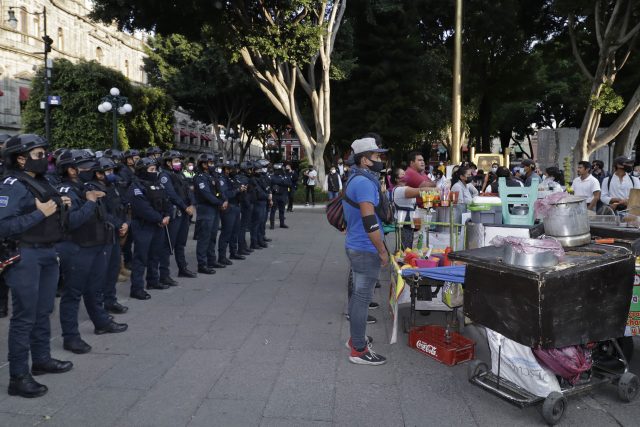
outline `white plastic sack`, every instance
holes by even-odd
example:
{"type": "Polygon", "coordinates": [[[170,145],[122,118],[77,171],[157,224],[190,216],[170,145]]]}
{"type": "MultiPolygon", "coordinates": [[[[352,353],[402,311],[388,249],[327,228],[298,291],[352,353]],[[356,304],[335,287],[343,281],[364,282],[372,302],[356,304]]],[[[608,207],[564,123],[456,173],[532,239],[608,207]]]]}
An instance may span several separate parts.
{"type": "Polygon", "coordinates": [[[560,392],[560,386],[554,374],[549,370],[541,366],[533,354],[531,348],[527,347],[505,337],[498,333],[487,328],[487,336],[491,352],[492,366],[492,371],[496,376],[498,372],[499,347],[502,346],[500,355],[501,360],[500,377],[504,378],[521,387],[533,394],[540,397],[547,397],[551,392],[555,391],[560,392]]]}

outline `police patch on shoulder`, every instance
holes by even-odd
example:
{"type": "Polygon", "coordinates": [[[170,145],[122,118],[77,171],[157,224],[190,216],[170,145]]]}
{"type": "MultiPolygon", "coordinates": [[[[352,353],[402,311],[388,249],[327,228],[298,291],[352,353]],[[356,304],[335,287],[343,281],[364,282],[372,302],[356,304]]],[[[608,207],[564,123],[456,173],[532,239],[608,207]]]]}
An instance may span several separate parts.
{"type": "Polygon", "coordinates": [[[200,189],[204,189],[205,187],[205,183],[199,183],[199,187],[200,189]]]}
{"type": "Polygon", "coordinates": [[[7,196],[0,196],[0,208],[3,208],[8,206],[9,197],[7,196]]]}
{"type": "Polygon", "coordinates": [[[7,177],[3,182],[3,184],[13,185],[18,180],[17,178],[7,177]]]}
{"type": "Polygon", "coordinates": [[[143,193],[140,189],[136,188],[134,188],[134,196],[142,196],[143,194],[143,193]]]}
{"type": "Polygon", "coordinates": [[[160,180],[160,181],[162,184],[166,184],[168,182],[168,178],[167,176],[163,176],[160,180]]]}

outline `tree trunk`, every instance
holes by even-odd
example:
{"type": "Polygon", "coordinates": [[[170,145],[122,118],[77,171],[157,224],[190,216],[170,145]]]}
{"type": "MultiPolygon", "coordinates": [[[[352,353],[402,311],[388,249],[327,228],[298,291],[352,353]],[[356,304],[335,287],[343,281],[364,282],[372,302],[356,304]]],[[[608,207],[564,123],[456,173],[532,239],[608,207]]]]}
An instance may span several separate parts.
{"type": "Polygon", "coordinates": [[[616,139],[616,144],[615,144],[613,157],[615,158],[619,156],[630,156],[631,152],[634,147],[639,134],[640,134],[640,112],[637,112],[634,117],[625,127],[616,139]]]}
{"type": "Polygon", "coordinates": [[[479,115],[480,135],[481,139],[480,152],[483,153],[491,153],[491,102],[488,95],[484,94],[481,101],[479,108],[479,115]]]}

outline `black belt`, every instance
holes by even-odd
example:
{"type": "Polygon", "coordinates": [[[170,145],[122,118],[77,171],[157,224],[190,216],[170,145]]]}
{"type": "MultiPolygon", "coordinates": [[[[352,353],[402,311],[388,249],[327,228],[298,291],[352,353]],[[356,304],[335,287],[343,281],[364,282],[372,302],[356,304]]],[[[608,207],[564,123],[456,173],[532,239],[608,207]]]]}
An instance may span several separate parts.
{"type": "Polygon", "coordinates": [[[34,243],[22,242],[22,241],[18,243],[18,246],[24,248],[38,249],[45,248],[53,248],[55,245],[55,243],[34,243]]]}

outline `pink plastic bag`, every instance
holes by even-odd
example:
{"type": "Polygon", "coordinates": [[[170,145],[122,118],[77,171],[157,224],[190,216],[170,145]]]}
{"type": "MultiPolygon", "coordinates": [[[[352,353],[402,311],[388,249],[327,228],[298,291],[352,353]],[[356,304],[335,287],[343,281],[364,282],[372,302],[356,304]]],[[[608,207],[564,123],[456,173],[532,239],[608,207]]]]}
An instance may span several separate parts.
{"type": "Polygon", "coordinates": [[[544,239],[535,239],[507,236],[508,237],[500,236],[495,236],[490,242],[490,244],[497,247],[506,246],[512,246],[517,253],[523,253],[530,254],[550,251],[554,253],[558,258],[562,258],[564,255],[564,250],[561,245],[557,240],[548,238],[544,239]]]}
{"type": "Polygon", "coordinates": [[[568,381],[569,383],[574,384],[579,380],[582,373],[592,368],[591,350],[579,345],[553,349],[540,349],[542,348],[532,349],[537,360],[547,367],[553,372],[568,381]]]}

